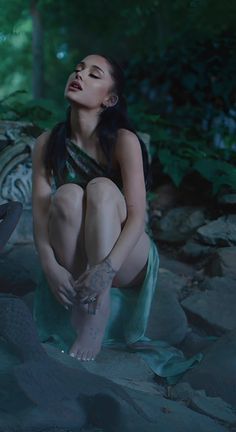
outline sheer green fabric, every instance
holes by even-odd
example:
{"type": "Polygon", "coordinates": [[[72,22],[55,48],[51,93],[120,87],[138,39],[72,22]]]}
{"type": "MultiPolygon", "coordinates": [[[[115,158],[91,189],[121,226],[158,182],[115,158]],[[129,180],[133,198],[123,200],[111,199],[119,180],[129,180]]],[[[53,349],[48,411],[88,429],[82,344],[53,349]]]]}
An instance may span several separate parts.
{"type": "MultiPolygon", "coordinates": [[[[139,341],[143,338],[147,325],[152,299],[156,286],[159,261],[157,250],[155,244],[151,241],[146,277],[141,287],[121,289],[112,287],[110,292],[111,300],[111,312],[109,321],[104,335],[103,344],[107,346],[113,346],[118,343],[129,345],[139,341]]],[[[53,338],[57,347],[62,350],[68,351],[75,339],[77,335],[70,322],[71,311],[64,308],[56,299],[49,287],[44,273],[42,273],[40,281],[35,292],[33,317],[34,316],[41,340],[44,341],[53,338]]]]}

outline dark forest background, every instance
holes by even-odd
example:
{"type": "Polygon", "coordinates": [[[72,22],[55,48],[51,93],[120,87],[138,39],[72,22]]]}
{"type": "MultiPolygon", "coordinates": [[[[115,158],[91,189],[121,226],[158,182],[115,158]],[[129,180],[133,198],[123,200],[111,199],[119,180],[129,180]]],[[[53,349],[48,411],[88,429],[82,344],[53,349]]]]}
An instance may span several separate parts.
{"type": "Polygon", "coordinates": [[[82,56],[97,52],[112,55],[124,68],[127,79],[126,93],[128,98],[130,115],[139,131],[150,134],[153,163],[160,180],[167,177],[178,187],[192,178],[202,179],[207,185],[207,189],[211,196],[215,196],[225,190],[236,190],[236,25],[236,2],[232,0],[151,0],[140,1],[124,0],[94,0],[87,2],[69,0],[9,0],[0,0],[0,75],[0,109],[1,119],[31,121],[41,129],[50,127],[56,122],[64,118],[66,105],[63,96],[64,88],[68,75],[82,56]]]}

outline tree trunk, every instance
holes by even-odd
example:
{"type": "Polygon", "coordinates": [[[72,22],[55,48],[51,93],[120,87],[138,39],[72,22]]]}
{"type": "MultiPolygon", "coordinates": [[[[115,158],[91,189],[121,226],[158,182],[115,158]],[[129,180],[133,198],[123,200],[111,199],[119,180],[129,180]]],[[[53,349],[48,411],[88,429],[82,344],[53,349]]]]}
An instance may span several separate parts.
{"type": "Polygon", "coordinates": [[[37,7],[37,0],[33,0],[31,3],[32,28],[32,93],[34,99],[41,98],[43,97],[44,89],[44,57],[43,34],[43,29],[42,18],[40,12],[37,7]]]}

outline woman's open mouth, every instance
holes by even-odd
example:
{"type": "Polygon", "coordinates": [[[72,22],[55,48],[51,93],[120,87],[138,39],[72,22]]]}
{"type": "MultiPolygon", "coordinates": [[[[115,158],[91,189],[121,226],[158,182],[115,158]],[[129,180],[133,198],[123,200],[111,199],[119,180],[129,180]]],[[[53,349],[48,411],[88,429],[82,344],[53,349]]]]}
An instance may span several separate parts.
{"type": "Polygon", "coordinates": [[[77,90],[75,91],[79,90],[82,91],[82,88],[79,82],[80,81],[75,80],[71,82],[68,88],[68,90],[77,90]]]}

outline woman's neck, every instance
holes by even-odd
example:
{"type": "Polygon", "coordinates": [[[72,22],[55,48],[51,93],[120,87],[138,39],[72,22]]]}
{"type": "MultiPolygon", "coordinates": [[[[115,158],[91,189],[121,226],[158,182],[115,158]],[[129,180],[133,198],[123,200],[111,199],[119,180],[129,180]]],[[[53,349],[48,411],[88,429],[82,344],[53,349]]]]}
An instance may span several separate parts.
{"type": "Polygon", "coordinates": [[[79,109],[72,106],[71,109],[70,123],[71,127],[71,139],[76,143],[83,147],[87,147],[93,145],[96,140],[96,128],[99,120],[98,113],[90,110],[79,109]]]}

